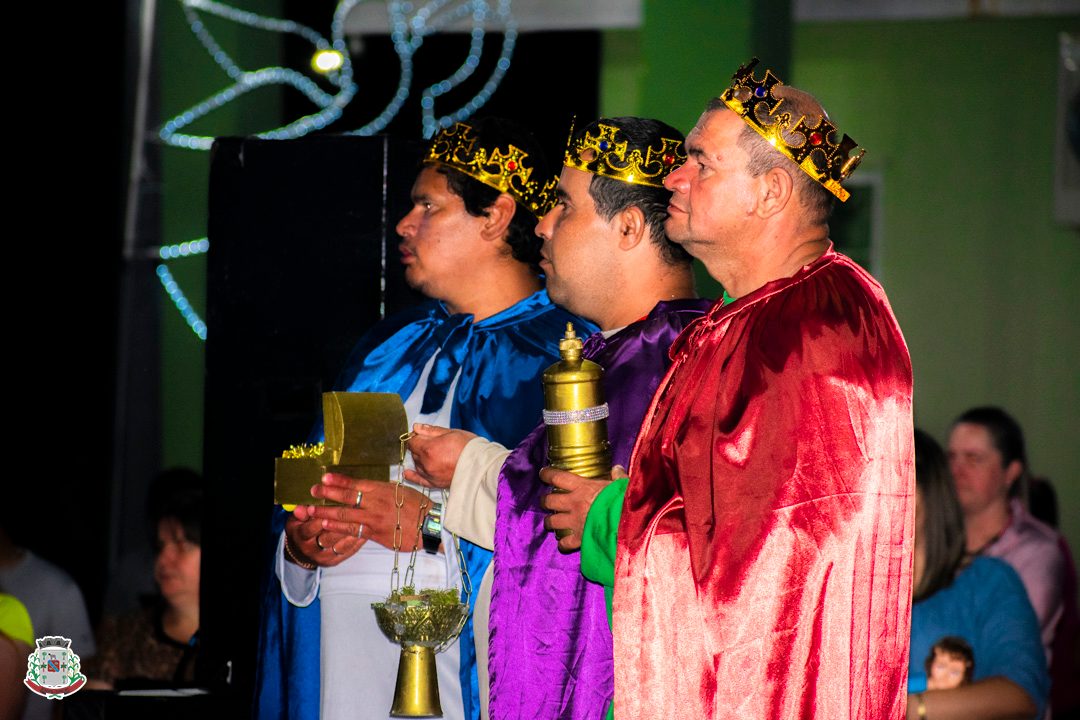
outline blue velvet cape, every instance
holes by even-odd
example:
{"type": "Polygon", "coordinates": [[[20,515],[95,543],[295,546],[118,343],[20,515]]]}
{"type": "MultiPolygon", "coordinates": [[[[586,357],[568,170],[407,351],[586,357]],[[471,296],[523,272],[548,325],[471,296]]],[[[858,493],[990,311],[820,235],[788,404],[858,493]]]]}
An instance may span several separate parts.
{"type": "MultiPolygon", "coordinates": [[[[396,392],[404,399],[410,395],[431,355],[439,353],[429,377],[421,411],[434,412],[443,405],[455,374],[461,371],[452,406],[451,424],[512,448],[533,428],[540,417],[543,401],[541,379],[543,370],[558,359],[558,342],[570,321],[581,335],[594,331],[594,326],[553,305],[544,290],[538,292],[497,314],[473,324],[471,315],[450,315],[440,302],[429,301],[384,320],[361,338],[335,387],[358,392],[396,392]]],[[[320,611],[318,599],[306,608],[291,606],[281,591],[270,559],[262,609],[260,643],[256,683],[255,716],[261,719],[318,720],[320,676],[320,611]]],[[[459,641],[462,690],[466,718],[479,718],[480,706],[471,615],[459,641]]],[[[480,580],[490,562],[491,552],[462,540],[462,549],[470,577],[480,580]]],[[[278,509],[272,528],[274,549],[287,515],[278,509]]]]}

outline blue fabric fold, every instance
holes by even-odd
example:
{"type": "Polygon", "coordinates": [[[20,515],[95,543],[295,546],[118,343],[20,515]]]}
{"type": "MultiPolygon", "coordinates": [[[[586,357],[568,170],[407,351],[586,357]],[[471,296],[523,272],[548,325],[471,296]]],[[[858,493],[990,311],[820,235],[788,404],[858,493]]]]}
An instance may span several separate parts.
{"type": "Polygon", "coordinates": [[[435,413],[443,406],[451,384],[464,359],[472,336],[473,324],[471,315],[454,315],[436,329],[434,334],[440,348],[428,380],[428,385],[423,400],[422,413],[426,414],[435,413]]]}

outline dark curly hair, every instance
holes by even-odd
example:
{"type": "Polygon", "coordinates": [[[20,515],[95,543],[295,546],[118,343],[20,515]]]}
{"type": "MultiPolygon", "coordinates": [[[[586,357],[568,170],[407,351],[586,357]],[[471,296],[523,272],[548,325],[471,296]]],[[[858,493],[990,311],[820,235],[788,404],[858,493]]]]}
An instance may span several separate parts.
{"type": "MultiPolygon", "coordinates": [[[[529,165],[533,168],[531,179],[542,182],[553,175],[548,159],[533,134],[513,121],[491,117],[470,123],[477,135],[477,146],[506,149],[511,144],[527,153],[529,165]]],[[[542,240],[534,234],[538,219],[526,208],[517,202],[515,213],[509,226],[506,241],[513,258],[528,265],[538,272],[542,240]]],[[[450,167],[438,164],[437,171],[446,176],[450,191],[462,198],[466,211],[474,217],[487,217],[490,208],[501,192],[450,167]]]]}

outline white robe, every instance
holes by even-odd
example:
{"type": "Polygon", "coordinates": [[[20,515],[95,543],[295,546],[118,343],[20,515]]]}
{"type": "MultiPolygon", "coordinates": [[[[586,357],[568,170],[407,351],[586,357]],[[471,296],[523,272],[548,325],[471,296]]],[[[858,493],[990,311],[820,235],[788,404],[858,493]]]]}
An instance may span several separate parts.
{"type": "MultiPolygon", "coordinates": [[[[388,718],[396,682],[400,646],[390,642],[377,627],[371,603],[384,601],[389,593],[394,552],[372,541],[365,543],[356,554],[337,566],[309,571],[285,560],[283,534],[277,551],[276,570],[285,597],[294,605],[305,607],[319,596],[321,611],[321,633],[320,646],[321,680],[320,715],[322,720],[380,720],[388,718]]],[[[459,675],[459,650],[457,640],[436,656],[441,706],[446,720],[465,720],[459,675]]],[[[456,552],[430,554],[422,550],[417,553],[414,571],[415,586],[419,588],[460,588],[460,574],[456,552]]],[[[413,391],[404,403],[410,429],[415,422],[449,426],[458,377],[454,378],[442,407],[435,413],[421,414],[420,409],[436,354],[428,360],[413,391]]],[[[399,570],[402,580],[409,561],[409,553],[400,553],[399,570]]],[[[443,548],[454,548],[453,540],[444,527],[443,548]]],[[[432,490],[431,497],[434,502],[444,502],[443,492],[432,490]]],[[[412,467],[411,455],[406,456],[406,467],[412,467]]]]}

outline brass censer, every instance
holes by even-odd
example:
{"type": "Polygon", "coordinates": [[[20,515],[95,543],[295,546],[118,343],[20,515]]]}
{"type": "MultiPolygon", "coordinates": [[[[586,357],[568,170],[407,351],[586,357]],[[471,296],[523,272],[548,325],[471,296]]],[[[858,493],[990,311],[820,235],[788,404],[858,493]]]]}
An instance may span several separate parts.
{"type": "Polygon", "coordinates": [[[471,593],[471,585],[456,535],[452,536],[460,567],[466,595],[463,603],[456,588],[417,590],[412,581],[422,525],[430,500],[421,504],[419,521],[416,526],[416,539],[403,582],[399,576],[398,562],[402,536],[401,512],[404,502],[403,490],[404,484],[403,474],[406,443],[413,433],[401,435],[401,457],[395,491],[397,519],[394,536],[394,564],[391,576],[391,591],[386,601],[372,604],[379,628],[390,641],[401,645],[396,685],[390,715],[396,717],[435,717],[443,715],[439,694],[435,655],[444,650],[458,637],[469,615],[468,597],[471,593]]]}
{"type": "MultiPolygon", "coordinates": [[[[608,406],[604,398],[602,383],[604,369],[599,365],[582,357],[583,343],[576,335],[572,323],[567,323],[566,333],[559,345],[561,360],[545,370],[542,378],[545,398],[544,418],[548,443],[548,460],[551,466],[588,478],[609,478],[612,460],[607,428],[608,406]]],[[[565,533],[557,532],[561,538],[565,533]]]]}

